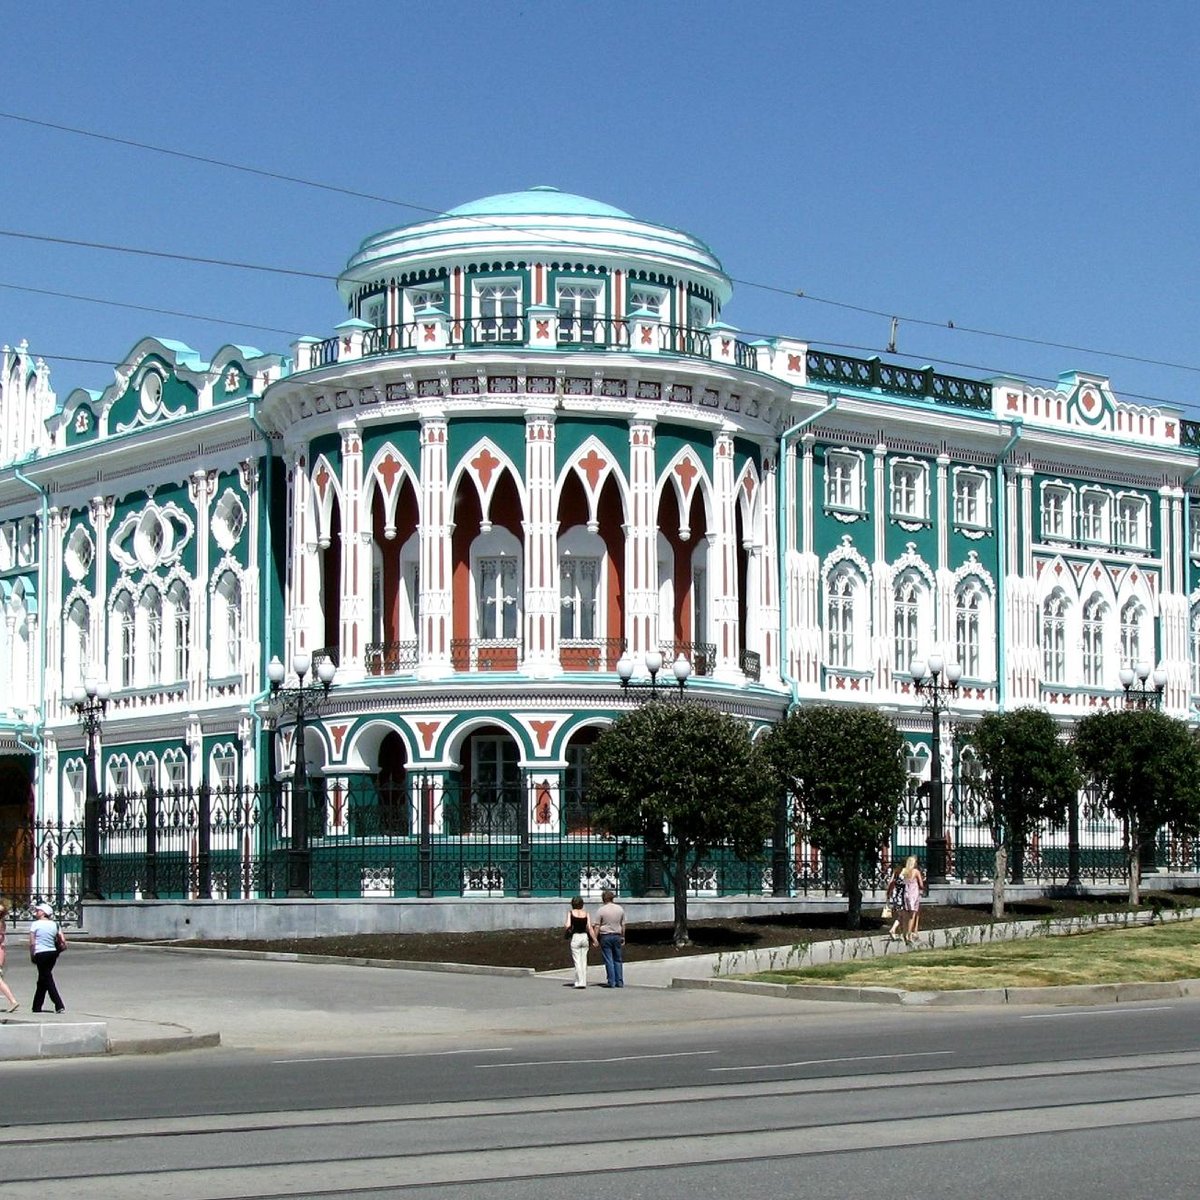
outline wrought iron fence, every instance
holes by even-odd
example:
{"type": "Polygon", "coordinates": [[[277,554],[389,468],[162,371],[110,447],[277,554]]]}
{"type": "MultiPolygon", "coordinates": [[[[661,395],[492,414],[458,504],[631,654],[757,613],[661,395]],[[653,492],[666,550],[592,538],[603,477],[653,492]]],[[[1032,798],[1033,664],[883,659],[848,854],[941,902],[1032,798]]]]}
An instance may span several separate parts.
{"type": "MultiPolygon", "coordinates": [[[[98,889],[104,898],[253,899],[287,895],[296,853],[306,856],[310,894],[321,897],[593,896],[609,885],[627,896],[664,894],[669,888],[663,869],[638,838],[615,836],[600,826],[586,796],[540,778],[486,789],[435,776],[411,775],[404,785],[364,779],[317,778],[309,780],[307,833],[302,846],[293,841],[290,788],[280,786],[117,793],[100,797],[98,889]]],[[[1073,819],[1060,827],[1041,826],[1009,864],[1010,879],[1051,886],[1076,882],[1120,885],[1126,879],[1127,857],[1122,827],[1096,798],[1084,795],[1073,819]]],[[[48,900],[66,922],[79,913],[84,842],[82,824],[39,821],[0,826],[0,870],[14,914],[28,917],[34,902],[48,900]]],[[[784,837],[748,860],[721,846],[706,855],[688,880],[692,896],[840,894],[845,886],[842,864],[799,840],[784,837]]],[[[949,874],[967,883],[989,881],[994,870],[995,832],[985,801],[975,789],[955,783],[948,791],[949,874]]],[[[903,807],[898,826],[882,848],[859,865],[863,889],[881,888],[892,863],[909,855],[925,858],[927,794],[914,788],[903,807]]],[[[1195,872],[1200,864],[1198,841],[1164,828],[1142,856],[1142,871],[1195,872]]]]}

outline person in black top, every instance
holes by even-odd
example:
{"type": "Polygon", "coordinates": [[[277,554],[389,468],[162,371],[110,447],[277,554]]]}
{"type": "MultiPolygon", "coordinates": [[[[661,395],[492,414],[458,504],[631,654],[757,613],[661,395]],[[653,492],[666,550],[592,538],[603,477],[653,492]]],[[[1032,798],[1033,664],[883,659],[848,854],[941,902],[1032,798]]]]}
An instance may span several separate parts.
{"type": "Polygon", "coordinates": [[[598,946],[596,932],[590,917],[586,910],[581,896],[574,896],[571,902],[571,908],[563,925],[568,937],[575,971],[574,988],[579,989],[587,987],[587,958],[589,945],[598,946]]]}

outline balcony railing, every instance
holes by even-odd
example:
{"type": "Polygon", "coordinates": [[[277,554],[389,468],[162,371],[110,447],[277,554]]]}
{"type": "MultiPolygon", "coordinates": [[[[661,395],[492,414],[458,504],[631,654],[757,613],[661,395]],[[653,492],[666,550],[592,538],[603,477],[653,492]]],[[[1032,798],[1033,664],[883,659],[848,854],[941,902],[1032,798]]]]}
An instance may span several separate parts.
{"type": "Polygon", "coordinates": [[[716,643],[675,640],[661,643],[659,648],[663,656],[664,669],[668,669],[681,653],[690,663],[693,676],[708,676],[712,674],[715,666],[716,650],[716,643]]]}
{"type": "Polygon", "coordinates": [[[877,357],[862,359],[810,349],[806,359],[807,377],[810,382],[830,382],[868,390],[875,390],[890,394],[934,400],[939,403],[976,410],[992,411],[992,387],[986,382],[939,374],[930,367],[912,368],[886,363],[877,357]]]}
{"type": "MultiPolygon", "coordinates": [[[[527,314],[453,320],[439,312],[429,317],[381,327],[369,328],[308,343],[307,364],[301,356],[298,369],[316,369],[354,358],[492,346],[546,346],[585,350],[628,350],[712,359],[715,336],[703,329],[622,318],[527,314]]],[[[721,349],[726,362],[731,340],[733,365],[748,370],[759,370],[757,346],[723,335],[721,349]]]]}
{"type": "Polygon", "coordinates": [[[417,641],[368,642],[365,653],[365,665],[367,673],[374,676],[385,675],[406,674],[415,672],[419,662],[419,649],[417,641]]]}
{"type": "Polygon", "coordinates": [[[593,672],[614,672],[626,644],[624,638],[604,638],[600,639],[565,639],[560,642],[559,655],[560,665],[564,671],[593,672]]]}
{"type": "Polygon", "coordinates": [[[518,639],[451,639],[451,664],[454,670],[468,672],[501,672],[518,670],[522,661],[522,648],[518,639]]]}

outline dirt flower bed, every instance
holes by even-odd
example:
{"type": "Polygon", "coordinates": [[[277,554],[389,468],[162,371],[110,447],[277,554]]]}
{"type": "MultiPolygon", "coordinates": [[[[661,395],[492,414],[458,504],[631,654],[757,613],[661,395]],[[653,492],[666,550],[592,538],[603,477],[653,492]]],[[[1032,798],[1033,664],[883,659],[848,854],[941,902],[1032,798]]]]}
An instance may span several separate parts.
{"type": "MultiPolygon", "coordinates": [[[[525,967],[540,971],[569,968],[571,959],[560,928],[454,933],[367,934],[299,939],[216,941],[189,941],[176,944],[410,961],[525,967]]],[[[880,934],[886,928],[875,905],[864,911],[862,930],[847,930],[844,914],[826,913],[712,919],[690,922],[691,944],[681,950],[672,945],[673,927],[668,923],[629,926],[625,958],[632,962],[691,954],[729,953],[751,949],[880,934]]],[[[1121,895],[1070,899],[1047,899],[1007,905],[1005,920],[1020,920],[1081,916],[1128,909],[1127,899],[1121,895]]],[[[924,906],[920,915],[923,930],[992,923],[990,906],[924,906]]],[[[1155,902],[1165,908],[1200,906],[1199,894],[1171,893],[1156,897],[1155,902]]],[[[1149,901],[1140,907],[1149,912],[1153,906],[1149,901]]]]}

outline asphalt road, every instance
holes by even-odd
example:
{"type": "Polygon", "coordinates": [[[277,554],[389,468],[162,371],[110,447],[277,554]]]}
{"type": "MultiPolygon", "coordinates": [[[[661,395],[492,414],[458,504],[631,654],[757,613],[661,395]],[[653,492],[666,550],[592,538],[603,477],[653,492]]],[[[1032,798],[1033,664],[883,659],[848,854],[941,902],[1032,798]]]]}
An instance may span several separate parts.
{"type": "MultiPolygon", "coordinates": [[[[243,1041],[228,1048],[141,1059],[43,1061],[7,1065],[0,1071],[0,1197],[191,1200],[225,1197],[403,1197],[483,1200],[654,1196],[658,1200],[755,1193],[815,1198],[917,1194],[928,1198],[999,1195],[1009,1198],[1192,1197],[1200,1155],[1200,1002],[1178,1000],[1097,1008],[895,1009],[641,988],[573,993],[553,980],[429,976],[281,964],[207,967],[208,983],[237,991],[247,1008],[243,1041]],[[395,1033],[371,995],[381,985],[395,998],[426,1001],[409,1034],[395,1033]],[[307,1037],[293,1036],[309,991],[326,997],[307,1037]],[[272,1036],[271,994],[279,997],[279,1033],[272,1036]]],[[[200,960],[184,957],[173,971],[188,975],[200,960]]],[[[389,1018],[404,1028],[402,1004],[389,1018]]]]}

